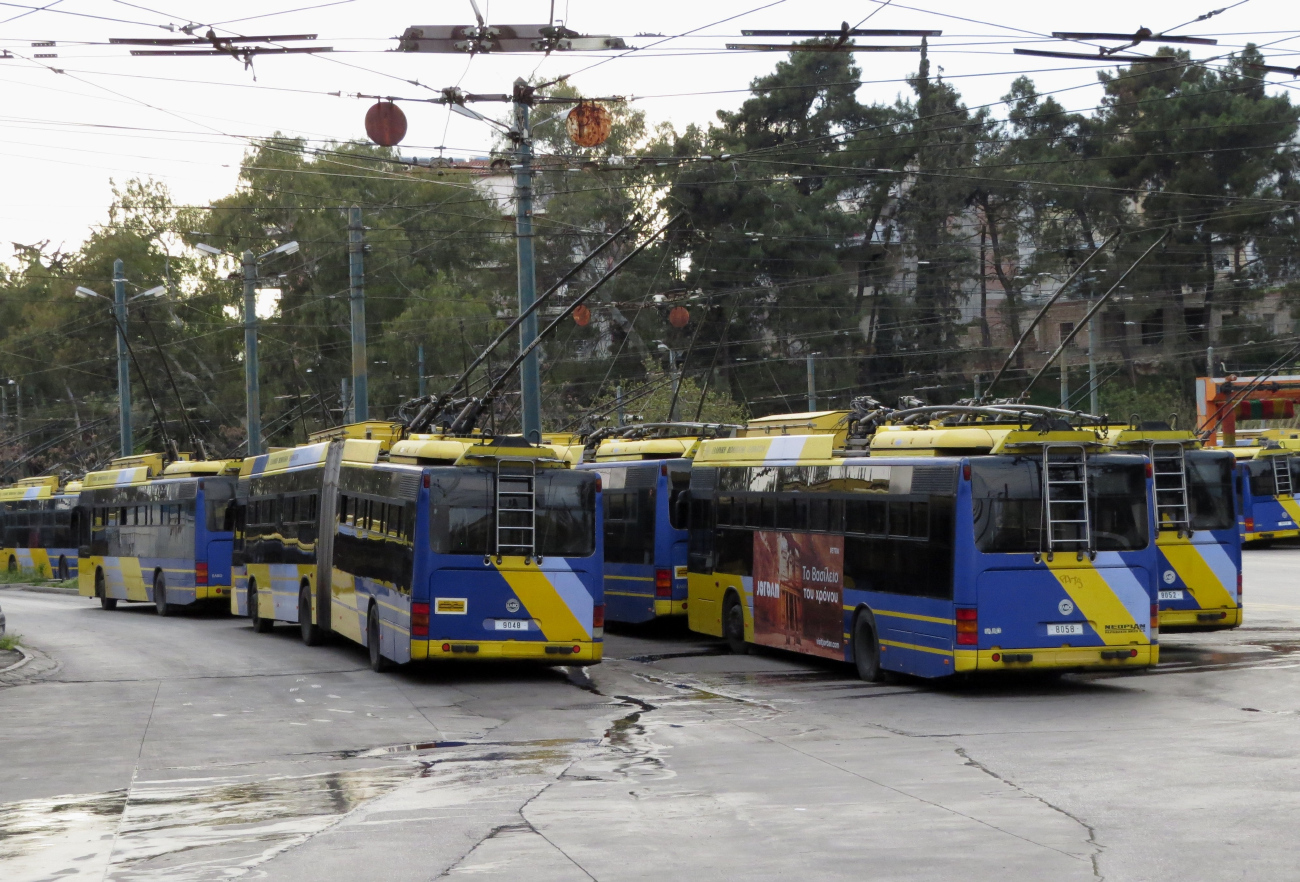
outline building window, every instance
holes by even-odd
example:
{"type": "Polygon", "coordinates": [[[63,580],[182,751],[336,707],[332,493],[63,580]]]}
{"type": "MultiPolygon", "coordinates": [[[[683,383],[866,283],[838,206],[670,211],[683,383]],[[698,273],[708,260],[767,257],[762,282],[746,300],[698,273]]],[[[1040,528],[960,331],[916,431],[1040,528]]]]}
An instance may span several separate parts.
{"type": "Polygon", "coordinates": [[[1163,310],[1156,310],[1145,317],[1141,323],[1141,344],[1146,345],[1157,345],[1163,342],[1164,334],[1164,317],[1163,310]]]}
{"type": "Polygon", "coordinates": [[[1073,331],[1075,326],[1075,322],[1059,322],[1059,340],[1062,344],[1066,340],[1073,331]]]}

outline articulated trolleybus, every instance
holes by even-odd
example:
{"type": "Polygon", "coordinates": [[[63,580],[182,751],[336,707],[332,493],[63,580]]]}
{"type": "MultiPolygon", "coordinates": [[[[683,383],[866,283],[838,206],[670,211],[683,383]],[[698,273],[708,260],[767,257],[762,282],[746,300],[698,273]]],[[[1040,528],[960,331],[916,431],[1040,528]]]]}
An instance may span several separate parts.
{"type": "Polygon", "coordinates": [[[607,619],[618,622],[640,623],[667,616],[687,615],[687,509],[681,502],[689,485],[692,460],[701,440],[731,433],[740,427],[686,423],[642,424],[618,430],[600,430],[604,437],[593,437],[588,443],[593,461],[579,465],[580,469],[597,471],[602,477],[604,508],[604,574],[607,619]]]}
{"type": "Polygon", "coordinates": [[[65,580],[77,574],[77,544],[75,536],[75,509],[81,482],[71,482],[61,488],[57,476],[24,479],[0,491],[0,527],[4,530],[0,542],[0,560],[10,573],[22,570],[33,571],[44,577],[65,580]]]}
{"type": "Polygon", "coordinates": [[[81,595],[98,599],[104,609],[114,609],[120,601],[153,603],[158,614],[165,617],[177,608],[208,600],[226,600],[231,590],[231,559],[233,543],[232,505],[238,461],[195,461],[184,457],[165,466],[161,454],[145,454],[113,460],[109,469],[87,474],[78,501],[79,549],[78,587],[81,595]]]}
{"type": "Polygon", "coordinates": [[[1108,441],[1115,450],[1148,455],[1153,467],[1154,498],[1157,529],[1159,623],[1161,629],[1208,630],[1238,627],[1242,621],[1242,542],[1234,506],[1234,456],[1226,450],[1205,449],[1195,432],[1175,429],[1165,422],[1140,422],[1136,418],[1127,426],[1111,426],[1108,441]]]}
{"type": "Polygon", "coordinates": [[[552,449],[512,437],[405,435],[400,424],[369,422],[316,433],[309,444],[244,460],[238,491],[241,527],[232,613],[252,618],[254,631],[268,631],[275,620],[299,625],[304,642],[315,645],[330,630],[368,648],[372,668],[422,659],[526,659],[565,665],[588,665],[601,659],[604,609],[601,591],[598,475],[572,470],[552,449]]]}
{"type": "Polygon", "coordinates": [[[1106,452],[1103,427],[1073,427],[1058,413],[1036,407],[948,407],[798,414],[752,421],[739,438],[702,442],[692,467],[688,621],[693,630],[725,637],[736,652],[753,643],[853,662],[862,678],[877,681],[885,670],[932,677],[979,672],[1137,669],[1156,664],[1158,625],[1153,583],[1156,567],[1149,461],[1142,455],[1106,452]]]}

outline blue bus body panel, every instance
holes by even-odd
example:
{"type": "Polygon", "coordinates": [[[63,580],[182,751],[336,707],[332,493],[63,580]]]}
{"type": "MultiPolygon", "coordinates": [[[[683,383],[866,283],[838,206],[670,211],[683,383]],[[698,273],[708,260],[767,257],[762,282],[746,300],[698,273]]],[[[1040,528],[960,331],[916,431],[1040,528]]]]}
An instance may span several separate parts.
{"type": "MultiPolygon", "coordinates": [[[[1199,530],[1192,533],[1191,545],[1204,564],[1234,601],[1238,599],[1236,592],[1242,566],[1242,537],[1238,529],[1216,531],[1199,530]]],[[[1195,595],[1199,586],[1188,585],[1179,569],[1167,556],[1163,548],[1157,546],[1159,580],[1156,586],[1160,610],[1184,610],[1193,611],[1217,605],[1207,601],[1204,591],[1200,599],[1195,595]]]]}

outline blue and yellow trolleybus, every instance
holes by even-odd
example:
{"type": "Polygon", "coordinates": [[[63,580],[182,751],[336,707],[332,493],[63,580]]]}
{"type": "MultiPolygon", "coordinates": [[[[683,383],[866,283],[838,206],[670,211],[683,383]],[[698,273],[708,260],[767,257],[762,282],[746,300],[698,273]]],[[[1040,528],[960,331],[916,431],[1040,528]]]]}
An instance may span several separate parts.
{"type": "Polygon", "coordinates": [[[80,482],[70,482],[62,488],[56,476],[22,479],[14,485],[0,490],[0,560],[9,572],[32,571],[46,578],[68,579],[77,576],[77,542],[75,536],[74,511],[81,486],[80,482]]]}
{"type": "Polygon", "coordinates": [[[849,413],[793,416],[751,421],[741,437],[703,442],[695,457],[690,489],[689,625],[695,631],[725,637],[736,652],[754,643],[855,663],[861,678],[874,681],[888,671],[931,677],[994,671],[1129,670],[1158,663],[1157,566],[1150,463],[1145,456],[1107,450],[1104,425],[1070,425],[1060,412],[1024,407],[925,407],[894,411],[863,407],[849,413]]]}
{"type": "Polygon", "coordinates": [[[244,460],[238,488],[239,562],[231,611],[252,618],[254,630],[268,631],[275,620],[296,624],[310,646],[332,631],[368,648],[372,668],[423,659],[519,659],[583,666],[601,660],[604,617],[600,564],[599,475],[572,470],[552,449],[512,437],[417,435],[407,437],[400,424],[369,422],[315,434],[309,444],[244,460]]]}
{"type": "Polygon", "coordinates": [[[1127,426],[1112,426],[1107,440],[1115,450],[1147,455],[1152,464],[1157,532],[1159,622],[1162,629],[1218,629],[1238,627],[1242,622],[1242,540],[1237,521],[1233,475],[1235,460],[1231,452],[1220,449],[1203,449],[1195,432],[1175,429],[1165,422],[1142,422],[1135,419],[1127,426]]]}
{"type": "Polygon", "coordinates": [[[607,619],[617,622],[640,623],[667,616],[687,615],[687,509],[679,503],[689,485],[691,462],[701,440],[730,434],[739,427],[671,422],[667,424],[642,424],[617,430],[600,430],[605,436],[592,438],[590,460],[578,468],[598,472],[602,478],[604,509],[604,575],[607,619]]]}
{"type": "Polygon", "coordinates": [[[1241,531],[1245,544],[1264,545],[1274,540],[1300,537],[1300,504],[1295,497],[1300,485],[1300,459],[1289,445],[1297,442],[1264,437],[1249,444],[1227,448],[1236,459],[1237,486],[1241,507],[1241,531]]]}
{"type": "Polygon", "coordinates": [[[238,461],[194,461],[184,457],[165,466],[162,454],[147,454],[113,460],[108,469],[86,475],[77,504],[79,572],[79,594],[99,600],[104,609],[114,609],[120,601],[153,603],[158,614],[164,617],[179,608],[207,600],[226,600],[231,590],[231,559],[233,543],[233,499],[238,461]]]}

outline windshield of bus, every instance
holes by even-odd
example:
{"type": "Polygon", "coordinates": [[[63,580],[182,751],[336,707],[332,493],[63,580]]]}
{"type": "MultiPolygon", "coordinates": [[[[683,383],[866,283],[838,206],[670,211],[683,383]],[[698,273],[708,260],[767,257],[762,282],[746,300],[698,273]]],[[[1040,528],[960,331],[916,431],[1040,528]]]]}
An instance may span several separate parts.
{"type": "MultiPolygon", "coordinates": [[[[484,555],[495,552],[494,526],[493,474],[475,469],[446,469],[433,472],[431,483],[430,543],[435,553],[484,555]]],[[[595,474],[562,470],[540,470],[537,476],[535,505],[536,553],[545,556],[585,557],[595,553],[595,474]]]]}
{"type": "MultiPolygon", "coordinates": [[[[972,499],[975,540],[980,551],[995,553],[1019,553],[1046,550],[1042,505],[1041,460],[1023,457],[991,456],[972,459],[972,499]]],[[[1145,548],[1149,542],[1145,460],[1138,456],[1114,454],[1088,457],[1089,500],[1093,545],[1097,551],[1127,551],[1145,548]]]]}
{"type": "Polygon", "coordinates": [[[1186,467],[1188,478],[1188,495],[1190,526],[1192,530],[1222,530],[1235,528],[1232,475],[1234,463],[1234,458],[1231,453],[1207,451],[1191,451],[1186,454],[1186,467]]]}

